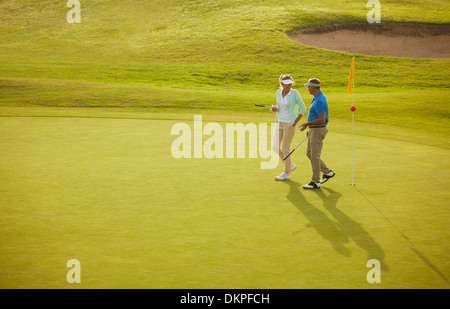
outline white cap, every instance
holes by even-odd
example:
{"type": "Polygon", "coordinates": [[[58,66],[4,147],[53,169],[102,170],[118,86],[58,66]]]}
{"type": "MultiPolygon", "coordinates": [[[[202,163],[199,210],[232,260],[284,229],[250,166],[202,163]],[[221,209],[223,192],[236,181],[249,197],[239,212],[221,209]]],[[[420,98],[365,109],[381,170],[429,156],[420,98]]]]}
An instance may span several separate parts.
{"type": "Polygon", "coordinates": [[[294,84],[294,81],[290,79],[285,79],[287,80],[281,80],[281,83],[286,84],[294,84]]]}

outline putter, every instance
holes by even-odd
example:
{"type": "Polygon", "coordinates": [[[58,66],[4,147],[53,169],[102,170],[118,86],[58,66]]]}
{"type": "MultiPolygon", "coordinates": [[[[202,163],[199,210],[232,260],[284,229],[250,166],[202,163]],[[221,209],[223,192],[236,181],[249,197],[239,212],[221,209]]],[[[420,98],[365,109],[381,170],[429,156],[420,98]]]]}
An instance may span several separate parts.
{"type": "Polygon", "coordinates": [[[282,160],[284,161],[300,146],[307,138],[308,137],[305,137],[290,153],[282,160]]]}

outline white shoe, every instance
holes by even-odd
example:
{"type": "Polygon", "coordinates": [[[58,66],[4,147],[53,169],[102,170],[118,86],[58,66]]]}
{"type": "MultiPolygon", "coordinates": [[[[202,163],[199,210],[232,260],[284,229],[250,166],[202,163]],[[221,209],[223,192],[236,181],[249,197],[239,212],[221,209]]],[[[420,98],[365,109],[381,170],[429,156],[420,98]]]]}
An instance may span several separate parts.
{"type": "Polygon", "coordinates": [[[283,171],[279,176],[275,176],[275,179],[278,180],[288,180],[290,179],[289,174],[288,174],[283,171]]]}
{"type": "Polygon", "coordinates": [[[315,189],[320,188],[320,183],[316,183],[311,181],[309,184],[303,185],[303,188],[306,189],[315,189]]]}
{"type": "Polygon", "coordinates": [[[334,171],[330,170],[331,171],[327,174],[323,174],[323,178],[320,181],[321,185],[322,184],[326,182],[331,178],[335,176],[335,175],[334,171]]]}

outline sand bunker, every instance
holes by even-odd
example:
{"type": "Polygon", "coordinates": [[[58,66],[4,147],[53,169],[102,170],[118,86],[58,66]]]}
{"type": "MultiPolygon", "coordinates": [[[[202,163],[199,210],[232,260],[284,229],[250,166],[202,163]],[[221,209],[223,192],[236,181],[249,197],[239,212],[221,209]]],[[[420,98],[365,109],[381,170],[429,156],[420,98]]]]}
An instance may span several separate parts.
{"type": "Polygon", "coordinates": [[[305,29],[289,34],[291,39],[305,45],[327,49],[352,53],[380,56],[391,56],[405,58],[450,58],[450,26],[446,25],[402,24],[390,24],[382,23],[378,24],[360,23],[355,24],[337,25],[321,28],[305,29]]]}

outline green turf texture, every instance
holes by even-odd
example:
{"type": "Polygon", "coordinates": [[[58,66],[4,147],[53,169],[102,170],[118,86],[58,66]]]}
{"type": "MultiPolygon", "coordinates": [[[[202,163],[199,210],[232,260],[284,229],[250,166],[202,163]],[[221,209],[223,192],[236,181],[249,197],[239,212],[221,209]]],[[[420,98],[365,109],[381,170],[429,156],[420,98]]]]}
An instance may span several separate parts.
{"type": "MultiPolygon", "coordinates": [[[[345,93],[352,54],[316,49],[289,40],[286,33],[300,28],[364,21],[368,10],[364,2],[332,1],[186,1],[82,1],[82,24],[67,24],[65,1],[0,1],[0,201],[0,288],[426,288],[450,288],[448,209],[449,138],[448,108],[450,61],[356,55],[355,186],[351,186],[352,154],[351,97],[345,93]],[[321,78],[330,103],[330,132],[325,141],[324,159],[338,175],[317,191],[304,191],[301,186],[310,180],[311,170],[303,144],[292,156],[298,167],[288,182],[276,182],[272,177],[281,173],[281,164],[274,170],[260,170],[260,159],[174,159],[170,154],[172,125],[181,121],[192,125],[194,115],[203,115],[203,122],[271,123],[275,114],[254,108],[254,104],[273,104],[279,74],[291,73],[308,108],[311,97],[300,84],[312,76],[321,78]],[[66,282],[67,261],[75,258],[81,262],[81,285],[66,282]],[[381,260],[381,284],[369,284],[366,279],[368,259],[381,260]]],[[[448,1],[387,1],[382,1],[382,22],[450,23],[448,1]]],[[[297,131],[293,145],[301,142],[303,134],[297,131]]]]}
{"type": "MultiPolygon", "coordinates": [[[[327,138],[324,158],[338,175],[317,191],[306,191],[300,188],[310,177],[311,171],[302,146],[294,153],[293,158],[298,167],[288,182],[276,182],[273,178],[281,169],[263,170],[259,168],[261,159],[174,159],[170,154],[171,128],[177,122],[193,123],[186,113],[139,114],[117,112],[110,118],[97,118],[88,110],[77,110],[76,118],[71,111],[57,117],[4,117],[0,127],[2,190],[1,244],[2,286],[10,288],[70,288],[65,279],[67,260],[77,258],[82,263],[82,288],[375,288],[366,281],[366,261],[376,257],[382,264],[382,288],[444,288],[448,286],[448,191],[438,188],[432,189],[425,180],[433,178],[436,171],[449,170],[448,163],[441,160],[448,155],[448,150],[429,146],[374,137],[356,136],[355,186],[351,186],[351,131],[345,133],[331,132],[327,138]]],[[[230,114],[226,116],[206,112],[203,122],[220,119],[223,125],[231,119],[247,120],[254,115],[230,114]]],[[[439,185],[445,188],[450,182],[443,178],[439,185]]],[[[296,133],[295,144],[302,139],[302,133],[296,133]]]]}

